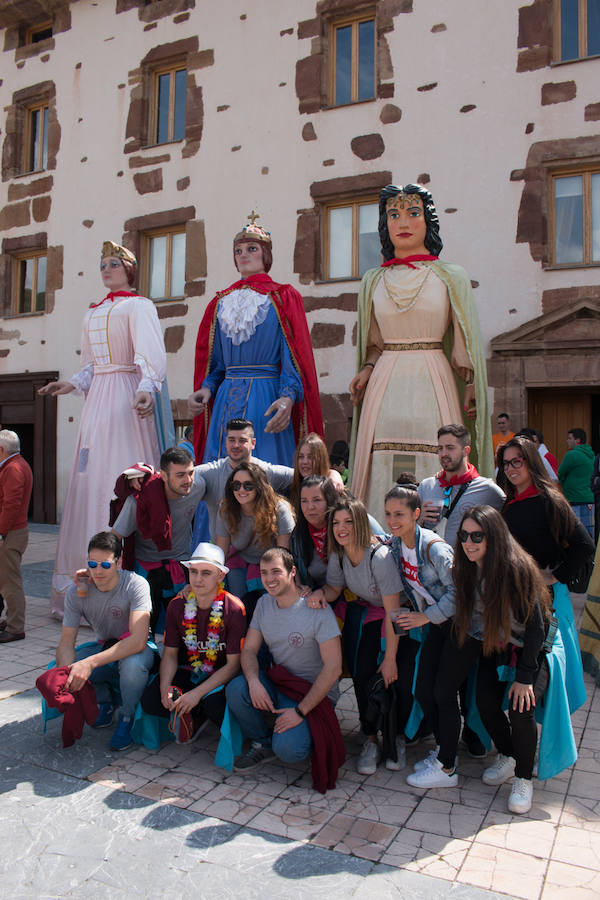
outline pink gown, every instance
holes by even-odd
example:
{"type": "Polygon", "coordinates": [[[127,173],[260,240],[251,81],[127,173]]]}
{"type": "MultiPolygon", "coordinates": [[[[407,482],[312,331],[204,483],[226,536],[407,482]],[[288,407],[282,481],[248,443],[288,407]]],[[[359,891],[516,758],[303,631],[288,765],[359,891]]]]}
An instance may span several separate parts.
{"type": "Polygon", "coordinates": [[[83,323],[81,349],[82,369],[69,380],[78,391],[86,394],[80,425],[73,467],[61,519],[51,598],[51,612],[62,617],[64,595],[76,570],[86,565],[88,541],[94,533],[108,529],[109,505],[117,476],[135,461],[143,461],[158,467],[160,454],[154,415],[141,419],[133,408],[135,393],[139,390],[154,392],[155,404],[166,374],[166,356],[162,332],[154,304],[149,299],[135,295],[107,300],[87,312],[83,323]]]}

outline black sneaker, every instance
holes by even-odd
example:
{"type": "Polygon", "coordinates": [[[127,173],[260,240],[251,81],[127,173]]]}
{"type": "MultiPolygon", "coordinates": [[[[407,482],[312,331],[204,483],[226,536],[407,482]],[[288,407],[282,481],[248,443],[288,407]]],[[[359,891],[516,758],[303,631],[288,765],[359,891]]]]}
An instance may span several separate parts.
{"type": "Polygon", "coordinates": [[[256,741],[252,741],[250,747],[241,755],[236,758],[234,762],[234,771],[245,771],[256,767],[276,757],[271,747],[267,747],[256,741]]]}

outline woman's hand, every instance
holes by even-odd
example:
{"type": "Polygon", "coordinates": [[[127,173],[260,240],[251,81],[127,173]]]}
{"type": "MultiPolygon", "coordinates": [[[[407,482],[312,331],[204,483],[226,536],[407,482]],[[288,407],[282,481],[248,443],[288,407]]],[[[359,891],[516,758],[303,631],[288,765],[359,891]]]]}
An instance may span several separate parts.
{"type": "Polygon", "coordinates": [[[397,681],[398,677],[398,672],[395,658],[388,658],[386,655],[378,669],[382,676],[384,681],[385,687],[389,687],[392,683],[397,681]]]}
{"type": "Polygon", "coordinates": [[[54,396],[67,394],[75,390],[75,386],[71,383],[67,381],[54,381],[37,390],[38,395],[47,395],[54,396]]]}
{"type": "Polygon", "coordinates": [[[475,391],[475,387],[473,383],[469,384],[466,384],[464,393],[463,406],[464,411],[469,418],[475,419],[477,414],[476,410],[475,391]]]}
{"type": "Polygon", "coordinates": [[[529,710],[536,705],[534,692],[532,684],[522,684],[514,681],[508,692],[509,700],[512,700],[512,706],[513,710],[521,712],[529,710]]]}
{"type": "Polygon", "coordinates": [[[137,391],[135,395],[133,407],[141,419],[146,418],[152,415],[154,404],[152,393],[145,391],[137,391]]]}
{"type": "Polygon", "coordinates": [[[406,630],[424,625],[429,623],[429,619],[424,612],[414,612],[407,609],[398,613],[395,618],[395,622],[406,630]]]}
{"type": "Polygon", "coordinates": [[[278,433],[284,431],[288,426],[290,421],[293,404],[292,398],[286,397],[280,397],[273,402],[264,413],[265,417],[272,415],[265,427],[265,433],[278,433]]]}
{"type": "Polygon", "coordinates": [[[198,415],[203,412],[206,405],[209,401],[211,396],[211,392],[209,388],[201,388],[188,396],[188,408],[191,415],[194,416],[198,415]]]}
{"type": "Polygon", "coordinates": [[[324,593],[322,589],[317,589],[310,594],[306,599],[307,606],[314,609],[323,608],[327,607],[327,602],[324,593]]]}
{"type": "Polygon", "coordinates": [[[371,376],[373,370],[372,366],[364,366],[352,380],[349,386],[350,398],[353,405],[356,406],[361,402],[368,382],[371,376]]]}

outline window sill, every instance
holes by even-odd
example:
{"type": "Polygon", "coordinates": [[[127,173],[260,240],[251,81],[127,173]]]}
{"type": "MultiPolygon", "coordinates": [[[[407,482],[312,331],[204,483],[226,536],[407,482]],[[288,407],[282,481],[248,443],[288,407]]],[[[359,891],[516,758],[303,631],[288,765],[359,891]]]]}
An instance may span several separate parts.
{"type": "Polygon", "coordinates": [[[340,284],[352,282],[357,283],[355,282],[361,283],[363,276],[346,276],[338,278],[316,279],[313,284],[340,284]]]}
{"type": "Polygon", "coordinates": [[[180,139],[158,143],[146,144],[140,148],[141,151],[150,150],[148,151],[154,150],[168,146],[180,144],[184,143],[185,138],[180,139]]]}
{"type": "Polygon", "coordinates": [[[336,109],[341,109],[351,107],[368,103],[372,103],[376,101],[376,96],[374,95],[373,97],[367,98],[361,100],[351,101],[347,103],[340,104],[330,103],[323,106],[324,111],[336,109]]]}
{"type": "Polygon", "coordinates": [[[187,298],[183,295],[180,295],[171,297],[149,298],[154,304],[165,304],[175,302],[184,302],[187,298]]]}
{"type": "Polygon", "coordinates": [[[551,264],[543,266],[543,271],[557,271],[577,269],[600,268],[600,261],[593,261],[595,262],[581,263],[573,263],[551,264]]]}
{"type": "Polygon", "coordinates": [[[572,58],[574,59],[550,61],[550,67],[556,67],[561,66],[568,65],[572,63],[577,63],[584,62],[590,60],[596,60],[600,59],[600,54],[594,54],[594,55],[572,58]]]}
{"type": "Polygon", "coordinates": [[[40,169],[38,170],[32,170],[27,172],[23,172],[13,176],[12,177],[13,180],[19,179],[30,178],[33,176],[36,176],[48,171],[48,169],[40,169]]]}
{"type": "Polygon", "coordinates": [[[36,317],[40,317],[46,314],[45,310],[41,311],[38,311],[23,313],[12,312],[8,313],[3,317],[6,319],[18,319],[36,317]]]}

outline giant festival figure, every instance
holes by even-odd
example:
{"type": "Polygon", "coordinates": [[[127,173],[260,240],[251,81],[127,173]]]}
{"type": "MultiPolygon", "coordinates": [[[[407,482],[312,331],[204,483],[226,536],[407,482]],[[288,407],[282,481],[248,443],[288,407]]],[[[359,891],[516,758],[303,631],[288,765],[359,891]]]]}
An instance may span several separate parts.
{"type": "Polygon", "coordinates": [[[436,433],[441,424],[465,422],[473,433],[472,452],[481,475],[493,475],[493,461],[484,351],[470,280],[463,268],[437,259],[443,245],[439,233],[439,222],[431,194],[419,184],[401,186],[388,185],[381,191],[379,205],[379,231],[384,262],[364,275],[359,292],[357,340],[358,372],[349,385],[354,411],[351,450],[352,491],[366,503],[371,513],[383,522],[383,498],[401,469],[412,470],[418,481],[435,473],[438,467],[436,433]]]}
{"type": "Polygon", "coordinates": [[[256,438],[255,456],[269,462],[291,466],[297,441],[311,431],[323,436],[323,425],[314,359],[302,298],[290,284],[277,284],[268,275],[272,262],[271,234],[255,223],[257,216],[253,211],[249,217],[250,222],[234,237],[233,250],[234,263],[242,278],[218,293],[208,305],[198,331],[193,394],[189,398],[190,411],[195,417],[195,442],[196,460],[206,462],[225,456],[226,425],[229,420],[243,418],[253,421],[256,438]]]}
{"type": "Polygon", "coordinates": [[[77,390],[85,395],[73,467],[61,520],[51,599],[51,612],[62,616],[64,597],[76,571],[85,566],[88,541],[91,536],[108,527],[109,506],[116,477],[136,459],[158,466],[161,451],[174,443],[174,430],[167,390],[161,395],[166,375],[166,356],[163,337],[154,302],[129,289],[135,282],[137,263],[132,251],[107,240],[101,250],[101,278],[109,292],[100,302],[92,304],[83,321],[81,345],[81,369],[67,381],[54,381],[39,390],[41,395],[60,396],[77,390]]]}

